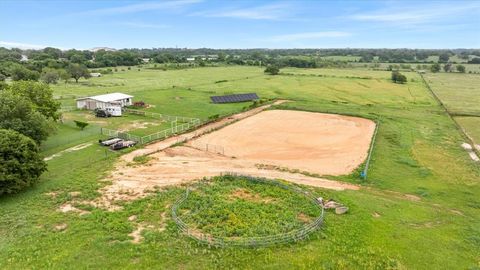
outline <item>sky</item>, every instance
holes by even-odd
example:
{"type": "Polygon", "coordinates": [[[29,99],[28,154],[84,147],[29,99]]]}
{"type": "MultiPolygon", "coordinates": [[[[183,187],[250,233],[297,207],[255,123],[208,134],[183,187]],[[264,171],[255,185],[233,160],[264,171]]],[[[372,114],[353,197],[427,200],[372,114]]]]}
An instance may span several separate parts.
{"type": "Polygon", "coordinates": [[[384,1],[365,0],[335,1],[331,0],[291,1],[214,1],[206,0],[122,1],[46,1],[0,0],[0,47],[39,48],[49,46],[64,49],[89,49],[94,47],[131,48],[162,48],[166,47],[193,48],[348,48],[480,48],[480,0],[460,1],[439,0],[435,1],[424,0],[384,1]]]}

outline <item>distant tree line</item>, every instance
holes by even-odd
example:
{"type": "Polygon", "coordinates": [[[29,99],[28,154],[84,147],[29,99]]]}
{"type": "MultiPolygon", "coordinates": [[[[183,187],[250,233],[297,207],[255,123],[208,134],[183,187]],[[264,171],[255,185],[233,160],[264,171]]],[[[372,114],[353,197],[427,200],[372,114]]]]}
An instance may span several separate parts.
{"type": "MultiPolygon", "coordinates": [[[[104,69],[100,71],[104,74],[118,66],[132,66],[144,63],[143,59],[148,59],[147,61],[168,66],[175,65],[182,68],[184,63],[188,63],[192,66],[205,66],[209,63],[219,63],[231,65],[269,66],[307,68],[337,68],[352,67],[352,62],[377,63],[381,62],[396,63],[391,65],[408,66],[412,63],[422,64],[435,62],[431,56],[437,56],[439,63],[447,64],[452,63],[451,59],[462,59],[471,63],[480,63],[480,50],[473,49],[438,50],[416,49],[273,49],[231,49],[221,50],[204,48],[195,49],[164,48],[109,50],[102,49],[95,51],[74,49],[63,51],[59,49],[50,47],[39,50],[8,49],[0,47],[0,82],[8,77],[15,81],[25,80],[34,81],[40,80],[49,84],[61,81],[67,82],[72,79],[78,82],[80,78],[88,78],[90,74],[89,69],[104,69]],[[335,60],[328,56],[344,56],[353,57],[353,60],[335,60]]],[[[395,70],[393,66],[388,70],[395,70]]],[[[462,72],[461,68],[456,71],[462,72]]]]}

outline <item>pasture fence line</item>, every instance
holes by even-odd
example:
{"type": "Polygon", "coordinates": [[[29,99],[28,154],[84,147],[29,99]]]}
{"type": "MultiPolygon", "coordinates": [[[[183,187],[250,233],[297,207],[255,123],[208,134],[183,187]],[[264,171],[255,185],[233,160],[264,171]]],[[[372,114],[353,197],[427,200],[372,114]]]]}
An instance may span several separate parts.
{"type": "Polygon", "coordinates": [[[184,222],[178,214],[178,211],[181,206],[189,197],[190,190],[188,187],[184,195],[183,195],[175,201],[171,208],[172,218],[177,225],[180,231],[192,239],[200,243],[215,247],[265,247],[280,244],[284,244],[301,241],[307,238],[323,224],[324,212],[323,205],[309,192],[297,186],[292,185],[288,185],[276,180],[270,180],[263,178],[254,177],[233,172],[223,172],[221,176],[228,176],[241,177],[250,181],[275,185],[284,189],[299,193],[307,198],[321,210],[321,214],[312,222],[290,232],[266,236],[238,238],[217,237],[199,232],[198,230],[192,229],[184,222]]]}
{"type": "Polygon", "coordinates": [[[102,127],[100,130],[101,134],[104,135],[111,137],[117,137],[126,140],[130,140],[138,142],[141,142],[141,137],[130,133],[124,132],[117,130],[110,129],[102,127]]]}
{"type": "Polygon", "coordinates": [[[427,82],[423,75],[419,73],[425,85],[439,105],[441,106],[448,116],[453,122],[458,131],[459,131],[464,138],[465,139],[471,144],[472,148],[472,150],[478,155],[476,156],[480,156],[480,150],[478,150],[475,146],[476,144],[472,137],[470,137],[466,131],[454,118],[455,114],[450,111],[438,96],[433,90],[427,82]]]}
{"type": "Polygon", "coordinates": [[[225,155],[224,147],[220,145],[218,145],[207,143],[202,143],[197,141],[193,141],[191,144],[192,147],[206,152],[209,152],[222,155],[225,155]]]}
{"type": "Polygon", "coordinates": [[[190,122],[185,123],[178,125],[179,124],[174,125],[170,128],[151,134],[141,137],[139,142],[142,144],[148,143],[157,140],[164,139],[173,135],[187,131],[191,129],[200,125],[201,121],[199,119],[195,119],[190,122]]]}
{"type": "Polygon", "coordinates": [[[144,116],[148,116],[154,118],[161,119],[170,122],[174,121],[181,122],[186,122],[193,123],[198,121],[199,123],[200,119],[196,118],[187,117],[179,116],[175,116],[158,113],[145,111],[126,108],[121,109],[125,112],[138,115],[144,116]]]}
{"type": "Polygon", "coordinates": [[[201,120],[197,118],[184,117],[178,116],[173,116],[156,113],[148,112],[143,111],[124,108],[122,111],[138,115],[147,116],[164,120],[171,122],[171,127],[154,133],[142,136],[135,135],[127,132],[105,128],[101,128],[101,134],[111,137],[118,137],[123,139],[135,141],[140,144],[144,144],[152,142],[158,140],[165,139],[173,135],[187,131],[202,124],[201,120]]]}
{"type": "Polygon", "coordinates": [[[367,180],[369,166],[372,155],[377,134],[379,127],[380,122],[376,120],[376,124],[374,133],[371,141],[365,166],[361,173],[361,178],[364,178],[362,179],[367,180]]]}

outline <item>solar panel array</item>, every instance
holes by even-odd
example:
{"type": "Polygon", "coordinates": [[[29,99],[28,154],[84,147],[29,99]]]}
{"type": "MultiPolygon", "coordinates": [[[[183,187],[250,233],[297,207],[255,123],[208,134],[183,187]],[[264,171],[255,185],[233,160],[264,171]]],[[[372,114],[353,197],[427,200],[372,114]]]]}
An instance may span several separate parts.
{"type": "Polygon", "coordinates": [[[212,96],[210,97],[213,103],[229,103],[242,102],[255,100],[260,98],[258,96],[256,93],[248,93],[246,94],[236,94],[220,96],[212,96]]]}

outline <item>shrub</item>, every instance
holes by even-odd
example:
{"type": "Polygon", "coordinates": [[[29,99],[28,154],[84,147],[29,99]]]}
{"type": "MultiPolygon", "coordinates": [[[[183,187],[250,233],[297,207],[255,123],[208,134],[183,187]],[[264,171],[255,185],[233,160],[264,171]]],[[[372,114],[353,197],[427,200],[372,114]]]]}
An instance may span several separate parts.
{"type": "Polygon", "coordinates": [[[407,80],[406,76],[405,76],[398,71],[396,70],[392,72],[391,78],[394,83],[404,84],[403,83],[407,82],[407,80]]]}
{"type": "Polygon", "coordinates": [[[278,74],[280,70],[279,67],[275,66],[269,66],[265,69],[264,73],[266,73],[272,75],[276,75],[278,74]]]}
{"type": "Polygon", "coordinates": [[[46,165],[45,163],[39,154],[39,149],[35,142],[30,138],[12,130],[0,129],[0,195],[2,194],[15,193],[37,182],[40,176],[46,169],[46,165]]]}
{"type": "Polygon", "coordinates": [[[74,121],[77,127],[81,129],[82,130],[84,130],[85,127],[89,125],[89,123],[75,120],[74,121]]]}

